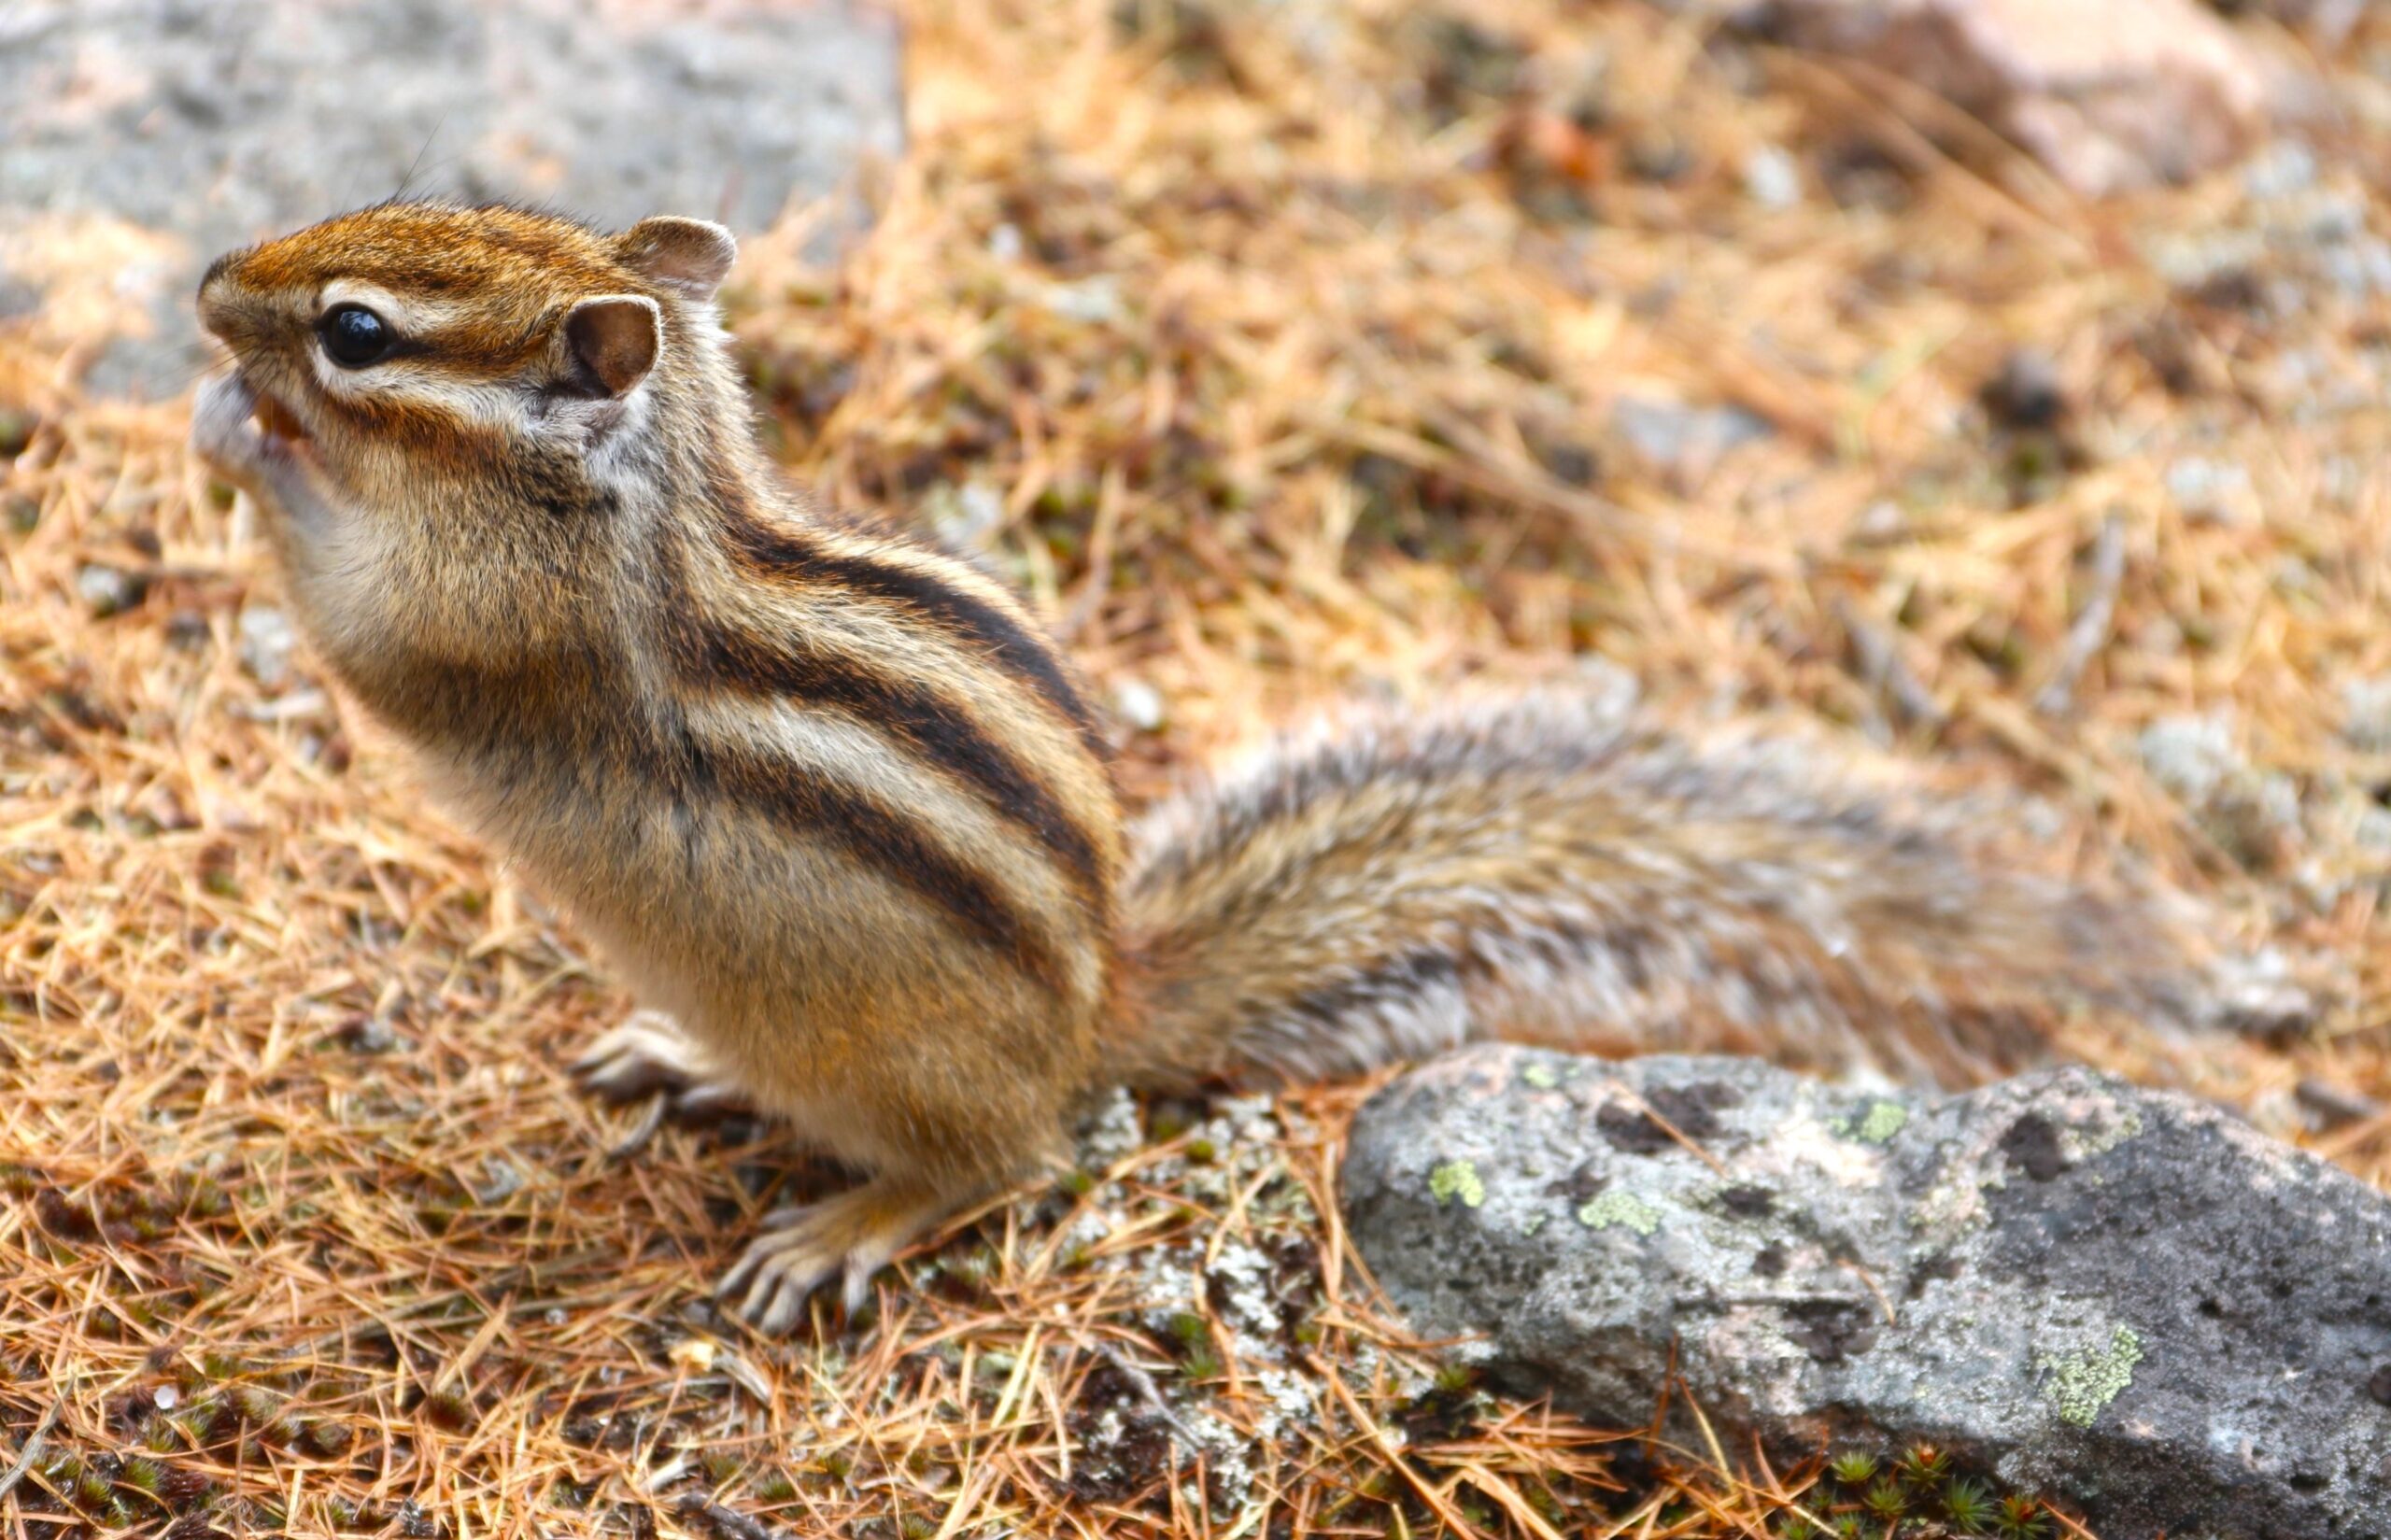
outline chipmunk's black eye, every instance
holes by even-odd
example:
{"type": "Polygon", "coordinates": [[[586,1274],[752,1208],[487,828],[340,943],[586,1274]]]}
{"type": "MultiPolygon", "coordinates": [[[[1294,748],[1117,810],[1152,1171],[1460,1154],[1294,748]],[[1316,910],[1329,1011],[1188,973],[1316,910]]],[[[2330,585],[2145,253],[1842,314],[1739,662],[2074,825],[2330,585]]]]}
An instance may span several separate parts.
{"type": "Polygon", "coordinates": [[[343,304],[329,310],[318,322],[318,331],[326,355],[335,363],[347,368],[361,368],[377,361],[389,353],[396,335],[376,313],[360,304],[343,304]]]}

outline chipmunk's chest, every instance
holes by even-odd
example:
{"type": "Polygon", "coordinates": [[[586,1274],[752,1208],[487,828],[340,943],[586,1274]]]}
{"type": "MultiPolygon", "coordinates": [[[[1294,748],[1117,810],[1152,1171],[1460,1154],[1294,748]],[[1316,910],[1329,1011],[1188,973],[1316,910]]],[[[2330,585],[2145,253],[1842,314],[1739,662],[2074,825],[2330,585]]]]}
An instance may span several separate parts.
{"type": "MultiPolygon", "coordinates": [[[[648,1003],[675,1016],[754,1092],[791,1114],[845,1063],[875,1064],[906,1037],[1013,1023],[1033,1040],[1053,1023],[1073,1036],[1092,1022],[1107,989],[1110,861],[1068,859],[1073,841],[1027,801],[995,797],[984,781],[926,759],[899,731],[850,705],[700,695],[592,701],[581,713],[536,711],[512,726],[461,717],[431,735],[452,745],[432,756],[444,800],[477,833],[511,856],[543,894],[564,909],[648,1003]]],[[[638,677],[619,669],[604,676],[619,685],[638,677]]]]}

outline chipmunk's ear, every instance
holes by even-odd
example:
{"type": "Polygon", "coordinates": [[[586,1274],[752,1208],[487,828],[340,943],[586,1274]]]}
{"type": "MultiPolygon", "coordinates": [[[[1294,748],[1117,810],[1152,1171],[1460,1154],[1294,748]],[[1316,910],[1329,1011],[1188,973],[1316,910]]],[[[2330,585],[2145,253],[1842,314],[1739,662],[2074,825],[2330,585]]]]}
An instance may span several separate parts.
{"type": "Polygon", "coordinates": [[[661,215],[644,219],[615,239],[620,260],[634,270],[694,300],[711,299],[734,261],[738,247],[729,229],[707,220],[661,215]]]}
{"type": "Polygon", "coordinates": [[[567,316],[562,330],[574,363],[608,395],[621,396],[635,387],[652,369],[661,344],[661,314],[655,301],[642,295],[607,295],[576,302],[567,316]]]}

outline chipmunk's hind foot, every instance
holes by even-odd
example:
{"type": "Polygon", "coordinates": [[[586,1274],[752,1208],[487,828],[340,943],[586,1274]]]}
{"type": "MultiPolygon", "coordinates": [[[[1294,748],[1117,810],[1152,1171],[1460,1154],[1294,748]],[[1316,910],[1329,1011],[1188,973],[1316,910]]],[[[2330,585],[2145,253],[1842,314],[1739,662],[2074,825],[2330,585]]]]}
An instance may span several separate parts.
{"type": "Polygon", "coordinates": [[[953,1198],[884,1176],[817,1202],[776,1210],[764,1218],[762,1231],[718,1287],[715,1296],[740,1319],[763,1335],[787,1335],[803,1318],[808,1298],[835,1275],[842,1279],[842,1299],[850,1317],[863,1307],[872,1277],[909,1244],[959,1206],[953,1198]]]}
{"type": "Polygon", "coordinates": [[[604,1034],[570,1068],[581,1091],[604,1103],[621,1105],[655,1096],[650,1122],[668,1116],[684,1123],[708,1123],[757,1113],[752,1101],[728,1082],[686,1033],[668,1015],[642,1009],[604,1034]]]}

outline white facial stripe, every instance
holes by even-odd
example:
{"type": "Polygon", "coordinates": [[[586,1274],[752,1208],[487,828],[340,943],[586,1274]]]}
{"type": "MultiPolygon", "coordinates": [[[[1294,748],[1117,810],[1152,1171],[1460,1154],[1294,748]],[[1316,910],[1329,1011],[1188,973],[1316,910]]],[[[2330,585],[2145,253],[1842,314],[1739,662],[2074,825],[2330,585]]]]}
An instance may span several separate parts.
{"type": "Polygon", "coordinates": [[[310,350],[316,385],[328,398],[366,403],[377,400],[431,405],[460,420],[481,426],[520,428],[526,416],[521,391],[507,380],[466,380],[444,370],[435,360],[405,357],[355,370],[333,365],[319,346],[310,350]]]}

